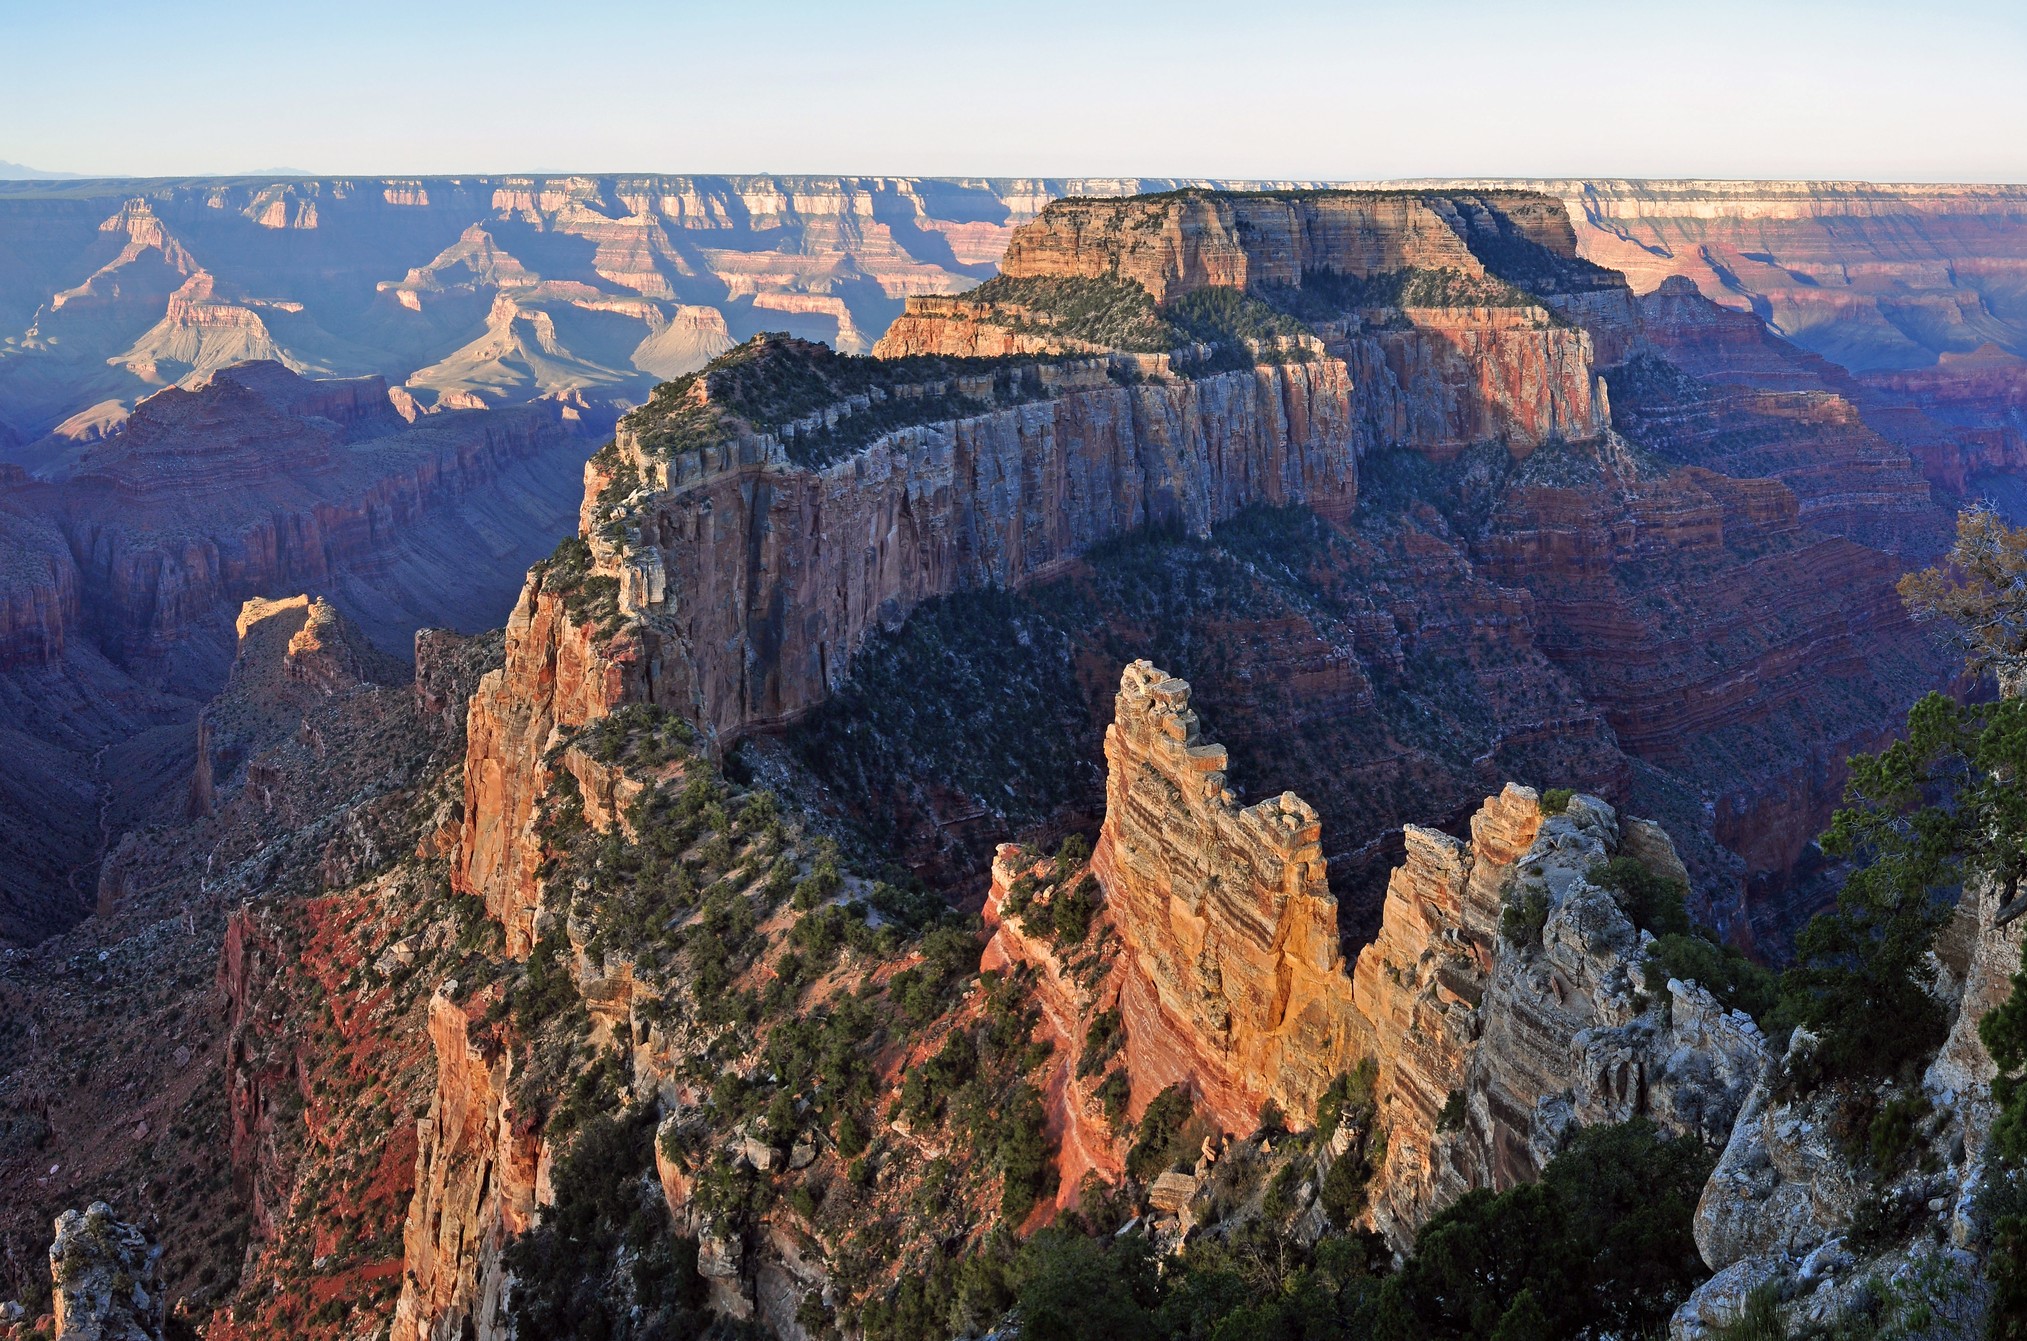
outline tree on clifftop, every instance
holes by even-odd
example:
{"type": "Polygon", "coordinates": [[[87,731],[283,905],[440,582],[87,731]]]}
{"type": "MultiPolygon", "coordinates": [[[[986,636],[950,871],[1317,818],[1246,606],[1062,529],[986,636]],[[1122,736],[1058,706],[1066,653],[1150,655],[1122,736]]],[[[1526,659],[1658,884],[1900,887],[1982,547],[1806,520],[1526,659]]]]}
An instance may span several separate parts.
{"type": "Polygon", "coordinates": [[[2027,528],[2010,527],[1987,505],[1970,506],[1958,515],[1956,542],[1941,564],[1903,576],[1898,591],[1916,621],[1941,623],[1966,657],[1968,667],[1973,673],[1995,672],[2007,690],[2027,671],[2027,528]]]}

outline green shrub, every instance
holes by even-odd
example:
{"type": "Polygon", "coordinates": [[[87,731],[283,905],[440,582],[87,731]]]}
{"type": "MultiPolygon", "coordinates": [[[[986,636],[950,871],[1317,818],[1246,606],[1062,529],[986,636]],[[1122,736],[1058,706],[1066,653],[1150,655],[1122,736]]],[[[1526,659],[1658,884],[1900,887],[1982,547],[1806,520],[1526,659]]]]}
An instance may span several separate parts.
{"type": "Polygon", "coordinates": [[[1853,755],[1845,802],[1821,841],[1826,854],[1860,863],[1846,879],[1834,910],[1817,916],[1797,937],[1797,962],[1781,978],[1781,1010],[1815,1035],[1816,1044],[1792,1069],[1792,1078],[1804,1087],[1832,1079],[1880,1077],[1915,1068],[1941,1043],[1946,1026],[1943,1008],[1929,989],[1935,971],[1930,950],[1950,910],[1949,898],[1969,880],[1985,879],[2008,891],[2017,889],[2027,858],[2027,754],[2027,699],[1964,706],[1930,693],[1909,712],[1907,737],[1875,755],[1853,755]]]}
{"type": "Polygon", "coordinates": [[[1106,348],[1137,352],[1161,352],[1173,348],[1179,336],[1162,317],[1151,293],[1138,282],[1118,277],[1018,278],[1000,275],[967,292],[965,302],[971,305],[991,304],[1026,309],[1027,317],[1003,313],[1000,318],[1015,329],[1055,334],[1106,348]]]}
{"type": "Polygon", "coordinates": [[[1619,856],[1591,868],[1586,875],[1591,883],[1612,893],[1616,901],[1636,925],[1657,935],[1688,934],[1691,926],[1686,906],[1687,889],[1681,882],[1657,875],[1635,857],[1619,856]]]}
{"type": "Polygon", "coordinates": [[[1332,1223],[1342,1230],[1348,1230],[1365,1210],[1367,1203],[1367,1188],[1371,1178],[1384,1161],[1386,1144],[1383,1131],[1374,1127],[1367,1130],[1333,1161],[1321,1184],[1319,1198],[1332,1223]]]}
{"type": "Polygon", "coordinates": [[[1544,816],[1557,816],[1565,814],[1576,793],[1572,788],[1549,788],[1540,793],[1538,800],[1538,811],[1544,816]]]}
{"type": "Polygon", "coordinates": [[[1077,1078],[1081,1079],[1101,1071],[1124,1043],[1122,1015],[1116,1006],[1094,1016],[1088,1025],[1076,1072],[1077,1078]]]}
{"type": "Polygon", "coordinates": [[[856,1158],[868,1148],[869,1137],[866,1129],[853,1113],[846,1111],[840,1115],[836,1129],[835,1139],[839,1155],[847,1161],[856,1158]]]}
{"type": "Polygon", "coordinates": [[[1336,1076],[1318,1099],[1316,1128],[1320,1139],[1329,1140],[1342,1122],[1361,1134],[1370,1128],[1377,1111],[1375,1092],[1377,1077],[1377,1060],[1369,1057],[1357,1063],[1353,1070],[1336,1076]]]}
{"type": "Polygon", "coordinates": [[[587,1337],[699,1334],[710,1320],[704,1311],[705,1283],[698,1271],[696,1242],[675,1237],[653,1174],[653,1116],[645,1110],[591,1117],[556,1164],[555,1201],[544,1210],[537,1226],[508,1244],[504,1257],[514,1283],[506,1305],[517,1333],[522,1336],[587,1337]]]}
{"type": "Polygon", "coordinates": [[[1115,1132],[1119,1130],[1125,1118],[1130,1095],[1130,1080],[1122,1067],[1113,1071],[1102,1081],[1096,1092],[1108,1122],[1115,1132]]]}
{"type": "Polygon", "coordinates": [[[1096,908],[1099,885],[1095,878],[1086,873],[1075,887],[1059,891],[1051,901],[1051,928],[1059,941],[1068,946],[1081,945],[1087,937],[1096,908]]]}
{"type": "Polygon", "coordinates": [[[1111,1341],[1154,1341],[1157,1334],[1147,1306],[1158,1289],[1152,1262],[1143,1238],[1100,1241],[1066,1229],[1047,1229],[1037,1234],[1022,1250],[1016,1268],[1023,1281],[1018,1297],[1023,1341],[1081,1341],[1101,1337],[1111,1341]]]}
{"type": "Polygon", "coordinates": [[[567,945],[560,930],[553,930],[537,940],[525,962],[521,979],[509,989],[505,998],[518,1032],[524,1036],[531,1035],[549,1021],[562,1017],[582,1004],[568,965],[558,962],[567,945]]]}
{"type": "Polygon", "coordinates": [[[1539,1323],[1527,1309],[1514,1311],[1525,1291],[1548,1321],[1534,1336],[1565,1338],[1644,1336],[1659,1331],[1690,1288],[1708,1274],[1693,1242],[1693,1213],[1714,1156],[1693,1139],[1667,1139],[1644,1117],[1622,1125],[1582,1129],[1544,1171],[1542,1182],[1499,1193],[1472,1191],[1424,1225],[1410,1261],[1381,1288],[1375,1337],[1383,1341],[1449,1341],[1516,1333],[1523,1323],[1539,1323]]]}
{"type": "Polygon", "coordinates": [[[1872,1118],[1867,1131],[1867,1151],[1874,1174],[1881,1179],[1891,1179],[1898,1174],[1917,1142],[1920,1124],[1933,1110],[1925,1093],[1918,1093],[1896,1096],[1885,1103],[1872,1118]]]}
{"type": "Polygon", "coordinates": [[[1054,1169],[1046,1139],[1046,1114],[1040,1092],[1023,1080],[1012,1088],[993,1127],[994,1161],[1003,1179],[1000,1212],[1008,1221],[1018,1223],[1046,1193],[1053,1189],[1054,1169]]]}
{"type": "Polygon", "coordinates": [[[1167,1087],[1151,1100],[1139,1120],[1134,1142],[1127,1155],[1126,1170],[1129,1176],[1141,1182],[1148,1182],[1186,1156],[1181,1143],[1182,1134],[1195,1109],[1188,1089],[1178,1084],[1167,1087]]]}
{"type": "Polygon", "coordinates": [[[1644,977],[1648,992],[1660,993],[1670,978],[1699,983],[1728,1008],[1743,1009],[1756,1020],[1765,1021],[1771,1018],[1778,1000],[1778,975],[1752,961],[1734,947],[1717,943],[1706,928],[1698,927],[1693,934],[1672,933],[1658,937],[1651,947],[1644,977]]]}
{"type": "Polygon", "coordinates": [[[1531,889],[1516,899],[1509,899],[1502,908],[1501,931],[1505,940],[1516,947],[1539,946],[1550,909],[1550,902],[1545,890],[1531,889]]]}

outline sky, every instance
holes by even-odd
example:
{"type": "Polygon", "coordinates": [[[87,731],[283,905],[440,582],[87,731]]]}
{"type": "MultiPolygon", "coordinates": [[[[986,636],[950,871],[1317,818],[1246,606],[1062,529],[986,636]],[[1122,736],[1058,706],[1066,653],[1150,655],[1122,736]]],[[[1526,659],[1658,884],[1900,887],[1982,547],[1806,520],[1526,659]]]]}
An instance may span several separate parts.
{"type": "Polygon", "coordinates": [[[1605,176],[2027,181],[2027,1],[1619,1],[1443,0],[1388,4],[1232,0],[1106,3],[747,0],[747,4],[464,1],[0,0],[0,160],[93,175],[201,175],[288,169],[354,175],[576,171],[843,173],[976,176],[1113,175],[1352,180],[1434,176],[1605,176]]]}

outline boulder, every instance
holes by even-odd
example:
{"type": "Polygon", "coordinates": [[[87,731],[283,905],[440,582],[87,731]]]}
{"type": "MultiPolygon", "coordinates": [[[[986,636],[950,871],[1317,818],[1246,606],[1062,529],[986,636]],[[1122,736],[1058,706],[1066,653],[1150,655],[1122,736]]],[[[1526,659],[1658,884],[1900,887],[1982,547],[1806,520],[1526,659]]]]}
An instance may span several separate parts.
{"type": "Polygon", "coordinates": [[[118,1220],[104,1202],[93,1202],[85,1211],[67,1210],[57,1220],[49,1256],[54,1293],[54,1322],[57,1341],[163,1341],[164,1304],[156,1272],[162,1250],[136,1226],[118,1220]]]}

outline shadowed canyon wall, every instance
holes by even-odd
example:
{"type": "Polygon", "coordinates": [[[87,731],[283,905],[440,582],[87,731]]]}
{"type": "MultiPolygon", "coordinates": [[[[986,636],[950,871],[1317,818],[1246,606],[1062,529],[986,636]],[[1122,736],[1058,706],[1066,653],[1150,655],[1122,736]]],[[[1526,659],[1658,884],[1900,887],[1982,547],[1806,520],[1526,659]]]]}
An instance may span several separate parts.
{"type": "Polygon", "coordinates": [[[129,825],[180,811],[197,751],[193,728],[198,705],[221,687],[236,651],[235,617],[243,600],[313,590],[347,611],[384,650],[406,658],[415,629],[426,624],[483,629],[511,608],[527,565],[573,524],[587,446],[551,408],[439,415],[411,425],[378,377],[319,382],[267,361],[223,368],[200,390],[169,389],[143,402],[118,430],[70,455],[56,479],[0,475],[0,700],[9,706],[2,732],[24,765],[0,786],[1,844],[18,874],[0,894],[0,940],[30,940],[76,919],[96,898],[99,859],[129,825]]]}

